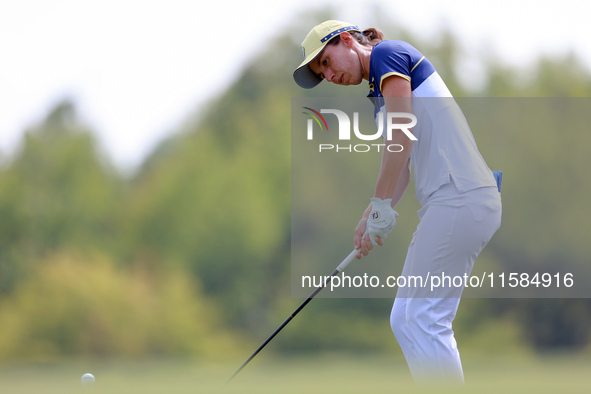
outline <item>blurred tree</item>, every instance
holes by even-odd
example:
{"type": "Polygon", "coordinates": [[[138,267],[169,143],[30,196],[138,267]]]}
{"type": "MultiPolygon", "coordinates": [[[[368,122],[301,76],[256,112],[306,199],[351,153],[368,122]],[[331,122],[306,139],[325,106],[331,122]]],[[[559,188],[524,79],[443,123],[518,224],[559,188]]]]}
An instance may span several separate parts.
{"type": "Polygon", "coordinates": [[[542,57],[533,61],[526,67],[520,69],[504,64],[493,58],[487,59],[487,83],[481,92],[477,92],[478,95],[497,97],[589,97],[591,93],[591,75],[588,69],[574,53],[570,52],[562,56],[542,57]]]}
{"type": "Polygon", "coordinates": [[[88,129],[78,121],[72,102],[64,101],[55,108],[40,125],[27,132],[21,148],[13,162],[5,169],[0,172],[0,258],[0,292],[9,292],[19,276],[34,268],[30,264],[37,258],[49,252],[65,246],[84,248],[110,248],[115,238],[114,234],[122,188],[121,179],[98,152],[94,138],[88,129]]]}
{"type": "Polygon", "coordinates": [[[591,329],[591,302],[587,299],[531,299],[527,300],[521,300],[517,303],[521,321],[525,332],[529,333],[528,340],[535,348],[541,350],[562,348],[579,350],[589,342],[589,333],[591,329]]]}
{"type": "Polygon", "coordinates": [[[141,269],[126,270],[118,269],[108,258],[86,251],[83,256],[62,252],[53,254],[43,260],[38,269],[18,286],[12,298],[4,301],[0,308],[0,325],[2,332],[0,339],[0,359],[18,360],[23,359],[47,360],[57,356],[112,356],[179,355],[216,356],[220,357],[242,346],[219,325],[219,314],[210,302],[201,295],[197,283],[180,271],[169,270],[156,273],[141,269]]]}
{"type": "Polygon", "coordinates": [[[275,297],[274,289],[277,277],[284,277],[289,268],[289,167],[290,163],[289,140],[289,124],[283,121],[289,118],[289,96],[277,73],[272,74],[276,80],[270,80],[265,67],[253,67],[246,70],[243,77],[213,105],[198,125],[191,125],[179,135],[168,140],[149,159],[134,181],[126,223],[127,249],[132,260],[148,255],[156,262],[163,260],[172,261],[202,279],[205,291],[223,301],[226,318],[234,324],[261,324],[260,319],[250,319],[245,316],[270,310],[275,297]]]}

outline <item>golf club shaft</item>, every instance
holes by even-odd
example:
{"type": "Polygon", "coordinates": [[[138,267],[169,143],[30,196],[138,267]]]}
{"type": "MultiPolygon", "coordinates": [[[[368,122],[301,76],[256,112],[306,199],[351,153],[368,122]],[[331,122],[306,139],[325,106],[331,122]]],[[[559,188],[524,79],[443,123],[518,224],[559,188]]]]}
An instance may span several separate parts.
{"type": "Polygon", "coordinates": [[[260,351],[294,318],[326,285],[327,282],[334,276],[341,272],[355,259],[355,255],[360,251],[357,250],[353,250],[321,285],[275,330],[255,351],[234,373],[227,382],[232,380],[260,351]]]}

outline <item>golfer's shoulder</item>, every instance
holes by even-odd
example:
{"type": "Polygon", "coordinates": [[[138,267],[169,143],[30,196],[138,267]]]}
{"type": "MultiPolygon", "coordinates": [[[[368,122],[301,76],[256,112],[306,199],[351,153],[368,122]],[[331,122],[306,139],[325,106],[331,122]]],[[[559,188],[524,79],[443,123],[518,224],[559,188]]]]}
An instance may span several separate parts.
{"type": "Polygon", "coordinates": [[[379,56],[387,56],[388,54],[397,53],[415,54],[420,54],[418,50],[409,43],[399,40],[385,40],[376,44],[372,52],[379,56]]]}

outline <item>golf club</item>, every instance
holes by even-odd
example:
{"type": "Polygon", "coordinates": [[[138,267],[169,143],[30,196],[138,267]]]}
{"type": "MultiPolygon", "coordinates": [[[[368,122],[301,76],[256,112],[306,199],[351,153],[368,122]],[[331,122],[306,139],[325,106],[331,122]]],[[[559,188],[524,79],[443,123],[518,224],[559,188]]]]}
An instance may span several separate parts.
{"type": "Polygon", "coordinates": [[[359,250],[353,250],[339,265],[325,281],[322,285],[317,288],[285,321],[276,329],[232,375],[226,383],[229,383],[251,360],[274,338],[296,315],[325,287],[327,282],[334,276],[343,271],[354,259],[359,250]]]}

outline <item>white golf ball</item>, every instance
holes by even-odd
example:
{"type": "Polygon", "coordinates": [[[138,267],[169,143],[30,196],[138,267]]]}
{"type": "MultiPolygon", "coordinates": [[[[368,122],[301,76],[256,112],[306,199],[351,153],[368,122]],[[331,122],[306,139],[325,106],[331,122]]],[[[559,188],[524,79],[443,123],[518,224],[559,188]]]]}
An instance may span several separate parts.
{"type": "Polygon", "coordinates": [[[81,378],[81,380],[82,384],[86,385],[90,385],[95,383],[95,378],[92,374],[88,373],[85,373],[81,378]]]}

